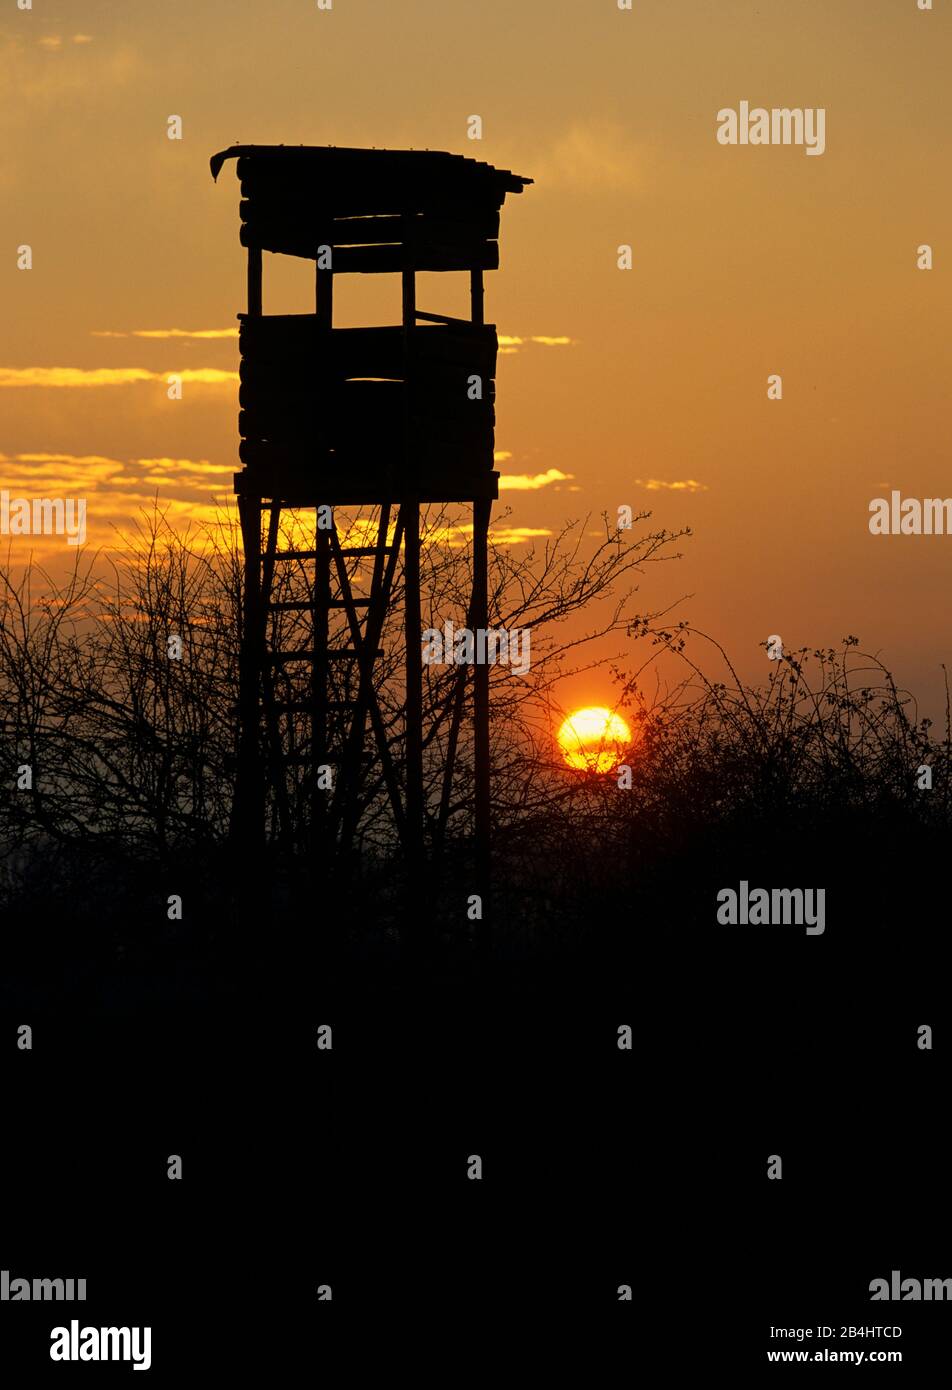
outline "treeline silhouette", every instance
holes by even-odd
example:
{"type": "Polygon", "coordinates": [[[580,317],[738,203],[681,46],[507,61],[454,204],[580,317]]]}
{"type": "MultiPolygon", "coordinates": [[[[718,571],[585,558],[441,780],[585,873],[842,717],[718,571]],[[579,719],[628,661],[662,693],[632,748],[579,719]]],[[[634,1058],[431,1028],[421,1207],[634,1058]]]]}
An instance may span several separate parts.
{"type": "MultiPolygon", "coordinates": [[[[490,910],[493,956],[517,966],[589,959],[595,968],[631,963],[659,931],[709,928],[716,889],[745,879],[768,886],[825,886],[855,913],[888,906],[890,885],[946,844],[950,818],[950,727],[937,734],[878,660],[863,656],[852,636],[837,650],[801,650],[769,663],[763,684],[743,683],[719,644],[662,614],[636,613],[638,581],[648,565],[675,558],[678,535],[618,533],[606,522],[597,539],[575,522],[541,548],[495,546],[491,555],[491,624],[532,629],[532,665],[522,676],[501,665],[492,674],[494,889],[490,910]],[[611,774],[567,769],[553,738],[564,715],[556,694],[565,674],[610,666],[617,708],[634,730],[629,788],[611,774]]],[[[127,989],[114,981],[136,977],[142,990],[186,992],[207,988],[234,930],[236,903],[229,837],[237,757],[238,654],[241,640],[241,553],[232,523],[180,532],[156,509],[118,552],[82,561],[61,581],[34,566],[0,572],[0,726],[3,742],[0,839],[6,989],[60,991],[127,989]],[[166,910],[171,894],[184,900],[181,920],[166,910]]],[[[307,767],[290,786],[291,823],[266,807],[266,914],[290,923],[313,917],[315,874],[334,905],[336,942],[347,958],[373,969],[399,956],[406,887],[380,768],[368,757],[358,790],[361,829],[356,853],[343,864],[309,862],[307,767]]],[[[427,915],[435,951],[446,963],[467,968],[475,933],[466,911],[471,882],[469,682],[460,687],[458,667],[425,668],[425,734],[428,818],[427,915]],[[451,802],[443,795],[442,770],[451,737],[457,738],[461,771],[451,802]]],[[[471,579],[467,550],[450,514],[430,514],[423,552],[424,627],[463,626],[471,579]]],[[[378,669],[379,699],[395,767],[402,766],[400,579],[378,669]]],[[[281,581],[291,596],[311,581],[290,568],[281,581]]]]}

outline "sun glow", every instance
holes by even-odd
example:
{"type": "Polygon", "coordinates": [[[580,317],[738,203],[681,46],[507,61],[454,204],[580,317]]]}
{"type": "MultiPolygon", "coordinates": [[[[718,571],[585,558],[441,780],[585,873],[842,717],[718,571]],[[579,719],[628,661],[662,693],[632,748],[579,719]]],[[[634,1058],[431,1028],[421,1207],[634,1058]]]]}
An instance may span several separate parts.
{"type": "Polygon", "coordinates": [[[586,707],[572,713],[563,723],[558,731],[557,740],[567,764],[574,769],[603,773],[612,771],[621,761],[632,739],[630,728],[621,717],[604,707],[586,707]]]}

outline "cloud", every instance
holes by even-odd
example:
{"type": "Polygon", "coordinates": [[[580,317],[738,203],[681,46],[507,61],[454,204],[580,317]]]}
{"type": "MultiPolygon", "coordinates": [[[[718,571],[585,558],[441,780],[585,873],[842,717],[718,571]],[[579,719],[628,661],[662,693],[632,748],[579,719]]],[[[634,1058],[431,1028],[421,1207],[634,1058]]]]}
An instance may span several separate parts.
{"type": "Polygon", "coordinates": [[[553,534],[549,528],[536,528],[507,526],[505,527],[491,527],[490,533],[493,544],[498,545],[512,545],[529,542],[534,539],[549,537],[553,534]]]}
{"type": "Polygon", "coordinates": [[[152,470],[166,471],[176,473],[186,470],[192,473],[221,474],[232,474],[235,470],[235,464],[212,464],[207,459],[197,460],[164,457],[162,458],[142,458],[134,460],[137,465],[152,470]]]}
{"type": "MultiPolygon", "coordinates": [[[[214,525],[235,509],[230,478],[236,467],[232,464],[215,464],[207,459],[169,458],[114,459],[105,456],[46,452],[31,452],[12,455],[0,454],[0,488],[5,488],[11,497],[82,498],[86,503],[87,544],[95,549],[123,547],[122,536],[132,535],[144,511],[150,515],[156,505],[172,525],[185,526],[193,522],[214,525]]],[[[16,542],[10,558],[14,561],[65,553],[63,537],[38,535],[10,538],[16,542]]]]}
{"type": "Polygon", "coordinates": [[[654,479],[634,479],[635,485],[649,491],[664,490],[695,492],[709,490],[707,486],[693,479],[670,481],[654,479]]]}
{"type": "Polygon", "coordinates": [[[166,458],[138,459],[131,461],[135,467],[143,470],[140,480],[181,491],[192,491],[207,495],[209,488],[220,488],[227,482],[230,493],[232,477],[238,467],[237,463],[223,464],[213,464],[206,459],[198,460],[166,458]]]}
{"type": "Polygon", "coordinates": [[[234,463],[215,464],[207,459],[171,458],[140,458],[123,460],[97,455],[76,455],[65,453],[30,452],[12,455],[0,454],[0,486],[27,493],[40,484],[47,492],[52,488],[64,494],[95,493],[107,484],[109,488],[128,487],[141,490],[148,483],[153,493],[158,489],[165,498],[178,494],[178,500],[184,503],[199,498],[206,502],[212,494],[220,491],[231,492],[231,478],[235,470],[234,463]]]}
{"type": "MultiPolygon", "coordinates": [[[[63,47],[65,41],[62,35],[49,35],[37,39],[38,46],[50,51],[57,51],[63,47]]],[[[93,42],[93,37],[86,34],[76,34],[71,37],[71,42],[75,45],[85,45],[93,42]]]]}
{"type": "Polygon", "coordinates": [[[96,485],[98,480],[112,481],[117,474],[122,472],[124,465],[120,460],[98,455],[77,456],[70,454],[48,453],[20,453],[13,455],[0,454],[0,478],[2,485],[11,488],[15,486],[22,490],[41,480],[45,483],[51,481],[61,484],[60,491],[75,487],[78,480],[81,486],[96,485]]]}
{"type": "Polygon", "coordinates": [[[135,384],[147,381],[167,383],[169,376],[175,375],[184,383],[215,385],[238,381],[238,372],[209,368],[186,369],[157,372],[141,368],[103,368],[87,369],[68,367],[30,367],[26,368],[0,368],[0,388],[36,387],[49,388],[87,388],[135,384]]]}
{"type": "MultiPolygon", "coordinates": [[[[494,544],[517,544],[537,538],[552,536],[552,531],[547,528],[535,528],[505,525],[490,525],[490,534],[494,544]]],[[[470,522],[451,528],[437,528],[427,534],[444,540],[454,536],[459,538],[459,544],[470,544],[474,527],[470,522]]]]}
{"type": "Polygon", "coordinates": [[[107,338],[121,338],[134,337],[146,339],[199,339],[203,340],[226,339],[238,339],[239,328],[192,330],[174,329],[133,330],[127,332],[110,330],[92,331],[91,336],[107,338]]]}
{"type": "MultiPolygon", "coordinates": [[[[143,514],[151,514],[156,505],[174,527],[195,524],[217,526],[224,519],[236,520],[232,481],[236,462],[166,456],[115,458],[103,455],[34,450],[13,454],[0,453],[0,488],[6,488],[11,497],[83,498],[86,502],[87,545],[112,550],[128,545],[143,514]]],[[[344,545],[375,543],[378,520],[367,513],[351,515],[341,508],[337,519],[344,545]]],[[[548,528],[515,526],[501,523],[491,529],[493,544],[502,547],[529,543],[553,535],[548,528]]],[[[62,537],[17,537],[13,562],[64,552],[62,537]]],[[[472,524],[440,524],[427,529],[423,543],[442,543],[458,549],[471,544],[472,524]]],[[[295,548],[306,549],[313,534],[313,511],[299,517],[290,509],[281,521],[295,548]]],[[[537,477],[527,477],[524,484],[533,489],[569,477],[552,468],[537,477]]],[[[389,531],[392,540],[395,517],[389,531]]]]}
{"type": "Polygon", "coordinates": [[[510,355],[517,352],[528,343],[549,347],[557,347],[573,345],[578,341],[567,336],[554,336],[536,335],[530,336],[498,335],[499,355],[510,355]]]}
{"type": "Polygon", "coordinates": [[[575,475],[566,474],[555,468],[551,468],[544,473],[532,475],[500,475],[499,484],[500,490],[528,491],[535,490],[548,486],[553,483],[568,481],[575,475]]]}
{"type": "Polygon", "coordinates": [[[0,462],[7,463],[13,461],[43,463],[52,462],[67,462],[79,464],[98,464],[103,463],[118,464],[120,461],[97,455],[88,455],[78,456],[70,454],[60,453],[31,452],[12,455],[0,453],[0,462]]]}
{"type": "Polygon", "coordinates": [[[649,156],[646,146],[632,140],[629,131],[618,122],[593,120],[574,124],[558,137],[550,149],[537,158],[532,166],[539,188],[562,188],[606,193],[639,191],[644,185],[649,156]]]}

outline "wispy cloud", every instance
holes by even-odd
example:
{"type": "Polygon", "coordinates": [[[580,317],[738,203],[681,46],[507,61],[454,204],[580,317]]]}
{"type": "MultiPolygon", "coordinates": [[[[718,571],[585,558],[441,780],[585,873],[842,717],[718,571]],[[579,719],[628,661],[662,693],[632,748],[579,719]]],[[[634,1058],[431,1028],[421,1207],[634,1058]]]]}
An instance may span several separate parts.
{"type": "Polygon", "coordinates": [[[693,479],[669,481],[654,479],[634,479],[635,485],[649,491],[665,490],[695,492],[709,490],[707,486],[693,479]]]}
{"type": "Polygon", "coordinates": [[[533,475],[522,474],[501,475],[499,481],[500,490],[529,491],[541,489],[552,484],[571,480],[574,476],[563,472],[555,468],[551,468],[545,472],[533,475]]]}
{"type": "Polygon", "coordinates": [[[140,466],[155,471],[179,474],[183,469],[192,473],[219,474],[229,475],[235,471],[235,464],[212,464],[207,459],[197,460],[163,457],[161,458],[141,458],[133,461],[140,466]]]}
{"type": "Polygon", "coordinates": [[[0,368],[0,388],[40,387],[45,388],[89,388],[128,385],[143,382],[167,382],[169,376],[176,376],[184,383],[214,385],[237,382],[239,373],[212,368],[171,369],[161,372],[152,371],[142,368],[100,368],[88,369],[68,367],[28,367],[24,368],[0,368]]]}
{"type": "Polygon", "coordinates": [[[141,480],[180,491],[192,491],[207,494],[210,488],[219,488],[227,484],[230,492],[232,477],[237,467],[236,463],[224,464],[214,464],[206,459],[198,460],[167,458],[137,459],[133,461],[134,467],[141,470],[141,480]]]}
{"type": "MultiPolygon", "coordinates": [[[[13,497],[83,498],[86,502],[87,543],[94,548],[114,548],[142,514],[158,506],[172,524],[216,523],[233,504],[231,480],[235,464],[217,464],[207,459],[171,458],[130,458],[123,460],[95,454],[82,455],[39,451],[0,455],[0,485],[13,497]]],[[[38,536],[19,537],[14,550],[24,558],[61,552],[63,538],[38,536]]]]}
{"type": "Polygon", "coordinates": [[[533,335],[529,336],[509,335],[498,335],[499,355],[510,355],[519,351],[528,344],[549,347],[560,347],[574,345],[578,341],[567,336],[533,335]]]}
{"type": "Polygon", "coordinates": [[[577,190],[607,192],[630,192],[642,188],[649,158],[647,147],[632,140],[629,130],[617,122],[593,120],[574,124],[562,133],[548,150],[536,158],[534,169],[539,187],[549,189],[558,187],[577,190]]]}
{"type": "Polygon", "coordinates": [[[103,486],[141,488],[148,483],[168,497],[178,493],[182,501],[188,501],[190,496],[206,499],[226,485],[229,493],[231,477],[235,470],[234,463],[213,463],[207,459],[171,458],[132,458],[121,460],[105,456],[44,452],[23,452],[11,455],[0,453],[0,485],[28,491],[40,484],[47,489],[55,486],[66,492],[95,492],[103,486]]]}
{"type": "MultiPolygon", "coordinates": [[[[62,35],[48,35],[39,38],[37,42],[39,46],[50,51],[55,51],[61,49],[67,41],[62,35]]],[[[70,37],[73,45],[81,45],[93,43],[93,36],[85,34],[77,34],[70,37]]]]}
{"type": "Polygon", "coordinates": [[[79,479],[83,485],[95,484],[101,480],[111,480],[117,473],[121,473],[125,465],[119,460],[104,456],[38,452],[9,455],[0,452],[0,473],[4,486],[10,487],[12,482],[21,487],[42,480],[60,483],[68,479],[72,487],[79,479]]]}
{"type": "MultiPolygon", "coordinates": [[[[536,528],[500,525],[490,527],[490,537],[494,545],[498,546],[524,544],[536,539],[550,537],[553,533],[549,528],[536,528]]],[[[453,527],[435,528],[427,533],[427,539],[454,547],[468,546],[471,542],[473,529],[472,524],[453,527]]]]}
{"type": "MultiPolygon", "coordinates": [[[[200,340],[226,340],[239,338],[239,330],[236,326],[227,328],[188,330],[179,328],[127,330],[93,330],[91,336],[102,338],[134,338],[158,340],[175,339],[200,340]]],[[[567,335],[499,335],[498,340],[501,353],[516,351],[529,344],[547,347],[563,347],[575,345],[577,341],[567,335]]]]}
{"type": "Polygon", "coordinates": [[[92,331],[91,336],[106,338],[177,339],[215,340],[220,339],[237,339],[240,332],[237,328],[189,330],[175,328],[169,329],[135,330],[126,331],[104,330],[92,331]]]}
{"type": "Polygon", "coordinates": [[[553,534],[549,528],[536,528],[509,526],[502,527],[492,527],[490,531],[491,539],[495,545],[512,545],[526,543],[535,539],[549,537],[553,534]]]}

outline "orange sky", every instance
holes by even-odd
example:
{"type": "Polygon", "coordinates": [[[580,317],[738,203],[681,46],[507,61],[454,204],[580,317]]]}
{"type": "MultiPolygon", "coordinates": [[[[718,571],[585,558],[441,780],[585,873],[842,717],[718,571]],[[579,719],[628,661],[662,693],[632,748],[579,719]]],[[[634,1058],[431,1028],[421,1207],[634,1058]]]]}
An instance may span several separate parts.
{"type": "MultiPolygon", "coordinates": [[[[949,408],[950,96],[952,0],[921,13],[915,0],[636,0],[630,13],[607,0],[339,0],[325,13],[310,0],[35,0],[30,12],[9,2],[2,17],[0,209],[4,327],[0,361],[0,484],[14,492],[87,497],[90,541],[99,545],[157,493],[183,521],[228,494],[237,459],[237,343],[232,335],[245,292],[234,165],[212,184],[208,156],[237,141],[440,148],[500,164],[536,181],[502,210],[501,271],[487,277],[487,315],[508,339],[496,382],[500,471],[540,485],[503,491],[509,527],[551,532],[566,518],[651,506],[655,525],[695,528],[682,562],[650,571],[643,594],[651,607],[691,593],[682,613],[720,638],[749,678],[767,674],[761,640],[778,632],[789,645],[825,645],[854,632],[936,709],[939,667],[952,653],[943,599],[952,565],[952,537],[870,537],[868,502],[894,487],[913,497],[952,495],[946,458],[949,408]],[[796,147],[724,147],[715,140],[717,111],[746,99],[757,106],[825,107],[827,151],[814,159],[796,147]],[[183,400],[167,400],[167,373],[184,374],[183,400]],[[766,400],[768,374],[783,374],[784,400],[766,400]],[[933,245],[935,269],[916,270],[916,247],[933,245]],[[616,268],[620,243],[633,246],[634,270],[616,268]],[[483,141],[465,138],[469,115],[483,117],[483,141]],[[33,270],[17,270],[16,247],[32,247],[33,270]],[[171,114],[183,117],[183,140],[165,138],[171,114]]],[[[356,276],[337,289],[344,322],[396,321],[394,285],[356,276]]],[[[309,309],[310,265],[265,258],[265,312],[309,309]]],[[[453,313],[460,290],[423,276],[422,307],[453,313]]],[[[607,684],[584,677],[564,697],[591,704],[610,695],[607,684]]]]}

